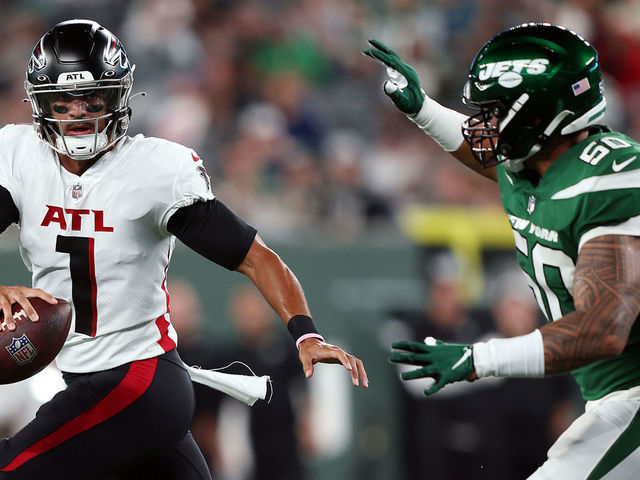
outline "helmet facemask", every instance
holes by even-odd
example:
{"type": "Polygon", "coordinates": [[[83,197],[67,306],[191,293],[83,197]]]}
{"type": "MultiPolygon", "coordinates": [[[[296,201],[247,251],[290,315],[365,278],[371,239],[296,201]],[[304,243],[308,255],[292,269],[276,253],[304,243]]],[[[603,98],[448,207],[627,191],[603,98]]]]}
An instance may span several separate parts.
{"type": "Polygon", "coordinates": [[[32,107],[34,124],[44,140],[57,152],[79,161],[90,159],[108,149],[124,136],[128,127],[129,115],[128,101],[130,96],[132,83],[130,74],[122,79],[83,83],[76,83],[66,88],[56,84],[46,84],[35,86],[26,83],[26,88],[32,107]],[[60,119],[65,113],[63,104],[78,101],[84,102],[86,114],[78,118],[60,119]],[[72,134],[83,126],[92,131],[85,134],[72,134]],[[99,116],[91,116],[91,114],[101,112],[99,116]]]}
{"type": "Polygon", "coordinates": [[[503,162],[509,169],[520,170],[524,161],[539,151],[552,133],[548,127],[540,133],[543,115],[529,103],[530,96],[524,92],[512,105],[507,105],[501,100],[486,101],[481,103],[471,103],[467,97],[463,97],[464,102],[479,111],[475,114],[470,116],[462,126],[463,136],[470,147],[473,155],[485,168],[494,166],[503,162]],[[535,138],[536,142],[531,145],[528,151],[519,153],[515,158],[513,154],[516,146],[520,144],[522,139],[535,138]],[[518,116],[517,128],[508,128],[510,123],[518,116]]]}
{"type": "Polygon", "coordinates": [[[498,101],[494,107],[488,105],[478,106],[479,111],[475,114],[470,116],[462,125],[462,133],[474,156],[481,164],[485,168],[496,165],[502,161],[498,149],[498,145],[500,138],[496,111],[498,101]]]}

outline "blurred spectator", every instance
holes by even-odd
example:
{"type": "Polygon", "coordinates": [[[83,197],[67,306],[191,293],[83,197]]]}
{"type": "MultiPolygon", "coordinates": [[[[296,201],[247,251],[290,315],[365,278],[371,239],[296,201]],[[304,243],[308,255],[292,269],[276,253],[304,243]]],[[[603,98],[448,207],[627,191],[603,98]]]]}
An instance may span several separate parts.
{"type": "Polygon", "coordinates": [[[353,131],[344,129],[335,131],[328,136],[323,147],[323,155],[325,159],[325,170],[326,181],[322,195],[323,222],[335,228],[335,234],[341,239],[355,237],[365,229],[388,222],[392,215],[390,204],[381,196],[376,194],[364,183],[365,171],[367,167],[365,163],[366,147],[359,136],[353,131]]]}
{"type": "MultiPolygon", "coordinates": [[[[491,447],[486,460],[496,466],[495,479],[526,479],[544,462],[548,449],[577,416],[573,406],[580,397],[575,383],[567,376],[557,376],[534,380],[514,378],[498,378],[489,392],[488,403],[491,407],[491,447]]],[[[498,336],[511,337],[529,333],[539,326],[543,319],[532,292],[526,285],[522,272],[514,270],[504,272],[491,282],[492,291],[491,311],[498,336]]]]}
{"type": "MultiPolygon", "coordinates": [[[[215,356],[214,347],[204,334],[203,327],[203,315],[201,301],[198,294],[193,285],[184,280],[172,280],[167,287],[170,294],[170,319],[179,336],[177,350],[184,363],[190,366],[199,366],[205,368],[217,368],[222,366],[213,364],[215,356]]],[[[207,462],[214,478],[219,470],[220,458],[218,439],[218,416],[220,403],[224,394],[197,383],[193,383],[196,399],[196,406],[193,420],[191,426],[191,431],[207,462]]]]}
{"type": "MultiPolygon", "coordinates": [[[[463,478],[494,479],[491,470],[487,468],[487,446],[492,437],[485,400],[487,384],[460,383],[448,386],[437,396],[426,398],[422,391],[428,387],[428,378],[416,381],[402,383],[398,388],[402,389],[403,464],[406,469],[402,478],[424,478],[426,474],[433,480],[455,480],[463,478]]],[[[455,258],[448,252],[436,253],[427,264],[428,283],[425,310],[421,312],[395,311],[390,317],[399,338],[419,341],[428,336],[458,343],[470,343],[486,332],[486,317],[481,313],[469,309],[464,301],[461,271],[455,258]]]]}
{"type": "MultiPolygon", "coordinates": [[[[577,391],[571,380],[565,377],[550,377],[533,382],[521,379],[492,379],[486,383],[461,383],[447,386],[438,396],[425,398],[422,391],[429,386],[426,379],[402,383],[404,443],[403,448],[406,478],[419,478],[428,472],[429,478],[435,480],[456,480],[462,478],[505,480],[527,478],[545,458],[548,448],[575,417],[573,406],[577,391]]],[[[469,309],[463,300],[460,271],[454,257],[445,252],[434,255],[427,263],[428,292],[425,312],[394,312],[392,319],[399,337],[410,335],[414,341],[430,336],[457,343],[471,343],[487,336],[513,336],[531,332],[541,321],[539,308],[520,271],[510,270],[488,280],[490,310],[486,312],[469,309]]]]}
{"type": "Polygon", "coordinates": [[[254,469],[249,479],[254,480],[270,479],[277,480],[302,480],[307,477],[303,463],[303,456],[311,451],[308,411],[308,394],[303,373],[297,359],[297,350],[280,325],[275,315],[253,285],[245,284],[234,290],[229,301],[229,312],[239,337],[237,348],[231,351],[229,358],[242,358],[259,375],[270,374],[273,384],[273,395],[269,403],[259,402],[250,409],[250,432],[254,469]]]}
{"type": "Polygon", "coordinates": [[[212,369],[224,368],[226,373],[248,374],[247,365],[258,375],[269,375],[273,383],[273,393],[268,402],[261,401],[250,407],[213,390],[194,384],[196,391],[196,411],[192,427],[192,432],[210,466],[214,476],[253,480],[303,480],[306,476],[302,458],[312,451],[307,388],[294,345],[279,324],[279,319],[252,284],[243,284],[233,290],[229,299],[228,311],[237,335],[237,342],[219,340],[215,343],[203,336],[201,302],[193,286],[183,280],[174,280],[169,285],[171,313],[171,320],[179,334],[178,350],[185,363],[212,369]],[[227,442],[227,437],[239,439],[247,438],[249,450],[245,452],[239,441],[227,442]],[[241,359],[242,364],[234,362],[241,359]]]}

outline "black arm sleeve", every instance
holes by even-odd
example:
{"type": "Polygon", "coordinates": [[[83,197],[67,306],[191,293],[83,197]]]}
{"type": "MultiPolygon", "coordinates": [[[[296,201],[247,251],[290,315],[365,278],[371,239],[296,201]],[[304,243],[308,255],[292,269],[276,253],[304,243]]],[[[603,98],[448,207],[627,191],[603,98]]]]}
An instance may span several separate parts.
{"type": "Polygon", "coordinates": [[[206,258],[230,270],[235,270],[243,261],[255,237],[257,231],[246,223],[230,209],[217,199],[197,203],[178,209],[168,221],[167,230],[189,247],[206,258]]]}
{"type": "Polygon", "coordinates": [[[8,190],[1,185],[0,186],[0,233],[2,233],[7,227],[13,223],[19,223],[19,212],[8,190]]]}

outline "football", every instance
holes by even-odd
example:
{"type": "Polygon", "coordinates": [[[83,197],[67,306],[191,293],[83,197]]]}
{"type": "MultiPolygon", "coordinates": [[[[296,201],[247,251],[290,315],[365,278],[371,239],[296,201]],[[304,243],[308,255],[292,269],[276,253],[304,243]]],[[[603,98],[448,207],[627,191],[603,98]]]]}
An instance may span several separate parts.
{"type": "MultiPolygon", "coordinates": [[[[12,331],[6,328],[0,330],[0,384],[13,383],[31,377],[52,362],[62,347],[67,337],[71,322],[71,308],[67,301],[58,298],[58,303],[54,305],[35,297],[29,300],[39,316],[39,321],[33,322],[28,318],[23,308],[17,303],[13,304],[12,311],[16,325],[16,329],[12,331]]],[[[0,322],[4,322],[4,316],[0,310],[0,322]]]]}

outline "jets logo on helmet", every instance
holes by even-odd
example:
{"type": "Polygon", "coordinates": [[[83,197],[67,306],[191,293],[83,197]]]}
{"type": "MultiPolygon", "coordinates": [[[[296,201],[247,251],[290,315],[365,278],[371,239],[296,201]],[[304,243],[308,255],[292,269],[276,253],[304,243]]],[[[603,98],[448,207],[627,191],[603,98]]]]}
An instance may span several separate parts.
{"type": "Polygon", "coordinates": [[[542,149],[553,136],[572,134],[602,119],[606,104],[604,97],[597,51],[579,35],[563,27],[549,24],[529,23],[503,31],[494,37],[481,48],[472,63],[463,95],[463,102],[480,112],[468,118],[462,128],[464,137],[470,147],[475,158],[485,166],[492,166],[504,162],[506,168],[517,170],[523,167],[523,162],[542,149]]]}
{"type": "Polygon", "coordinates": [[[484,65],[480,65],[480,70],[478,74],[479,80],[484,81],[490,78],[499,77],[506,73],[513,72],[519,74],[525,72],[530,75],[538,75],[544,73],[549,63],[549,60],[545,58],[538,58],[534,59],[524,59],[508,60],[490,63],[484,65]]]}
{"type": "Polygon", "coordinates": [[[539,75],[545,72],[549,61],[545,58],[538,58],[534,59],[523,59],[507,60],[489,63],[480,66],[480,70],[478,74],[479,81],[476,86],[482,90],[485,90],[493,85],[482,83],[490,79],[496,78],[499,85],[506,88],[513,88],[519,85],[523,80],[523,74],[534,75],[539,75]]]}

